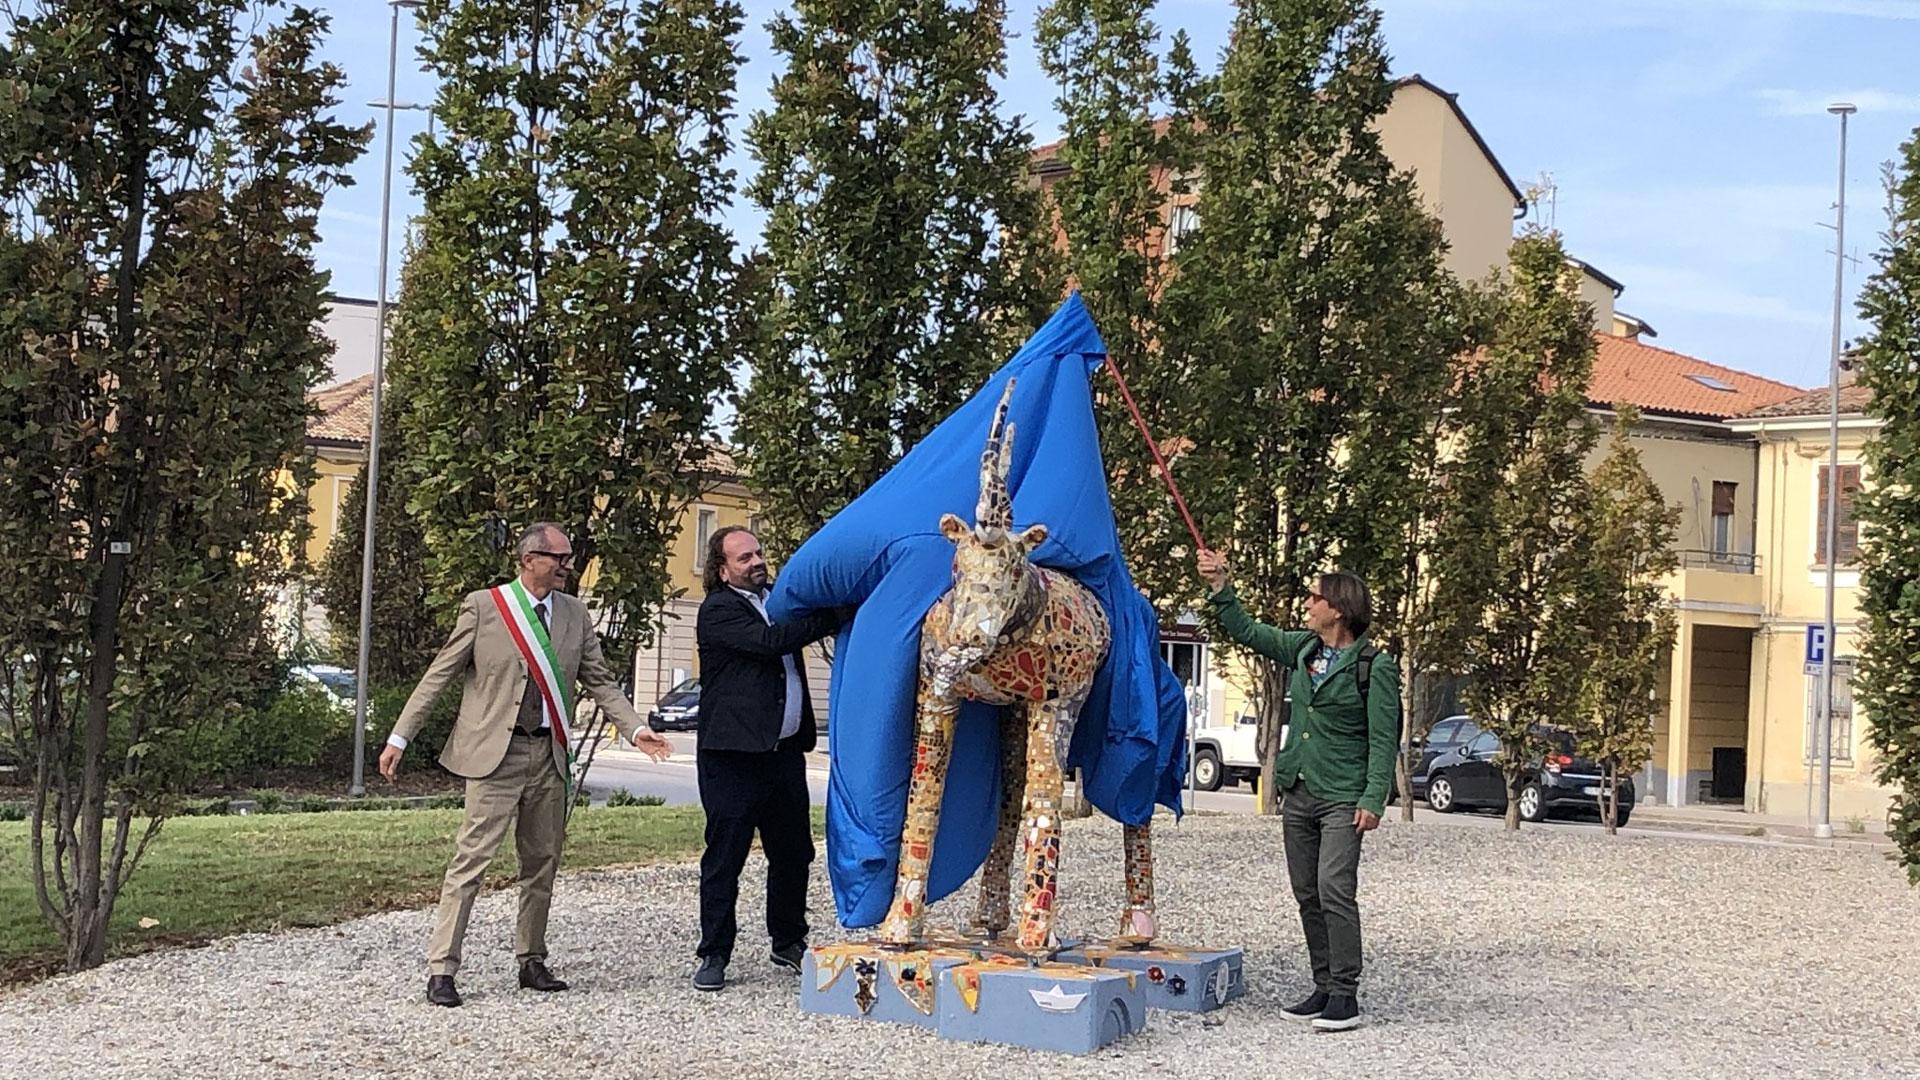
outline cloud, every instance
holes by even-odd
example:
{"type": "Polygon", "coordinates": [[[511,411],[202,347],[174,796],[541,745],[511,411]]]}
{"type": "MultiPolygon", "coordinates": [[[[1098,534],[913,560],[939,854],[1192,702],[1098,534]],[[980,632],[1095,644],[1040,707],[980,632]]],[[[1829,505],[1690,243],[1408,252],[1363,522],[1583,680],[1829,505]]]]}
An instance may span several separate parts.
{"type": "Polygon", "coordinates": [[[1879,114],[1901,114],[1920,113],[1920,94],[1895,92],[1873,89],[1860,89],[1849,92],[1828,94],[1782,89],[1763,89],[1756,95],[1770,104],[1772,115],[1785,116],[1816,115],[1825,113],[1829,105],[1838,102],[1850,102],[1864,112],[1879,114]]]}

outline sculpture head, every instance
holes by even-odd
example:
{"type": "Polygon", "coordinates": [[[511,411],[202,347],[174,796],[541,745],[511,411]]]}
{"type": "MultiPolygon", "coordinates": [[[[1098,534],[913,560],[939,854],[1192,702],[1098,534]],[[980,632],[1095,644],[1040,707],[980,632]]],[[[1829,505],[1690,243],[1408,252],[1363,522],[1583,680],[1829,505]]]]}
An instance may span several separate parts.
{"type": "Polygon", "coordinates": [[[1004,421],[1014,384],[1010,380],[998,405],[981,460],[980,493],[973,527],[949,512],[940,519],[941,532],[956,545],[948,640],[935,665],[937,678],[949,685],[969,668],[986,658],[1008,633],[1027,624],[1044,600],[1044,589],[1029,560],[1029,553],[1046,541],[1047,527],[1036,524],[1016,533],[1013,529],[1008,477],[1015,426],[1004,421]]]}

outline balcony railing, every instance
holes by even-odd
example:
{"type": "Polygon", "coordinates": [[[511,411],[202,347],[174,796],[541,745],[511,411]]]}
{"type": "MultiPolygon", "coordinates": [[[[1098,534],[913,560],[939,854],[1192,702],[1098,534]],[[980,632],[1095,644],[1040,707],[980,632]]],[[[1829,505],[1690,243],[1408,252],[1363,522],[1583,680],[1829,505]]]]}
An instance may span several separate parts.
{"type": "Polygon", "coordinates": [[[1753,553],[1724,552],[1701,549],[1682,549],[1677,552],[1681,569],[1696,569],[1715,570],[1728,573],[1748,574],[1757,573],[1758,557],[1753,553]]]}

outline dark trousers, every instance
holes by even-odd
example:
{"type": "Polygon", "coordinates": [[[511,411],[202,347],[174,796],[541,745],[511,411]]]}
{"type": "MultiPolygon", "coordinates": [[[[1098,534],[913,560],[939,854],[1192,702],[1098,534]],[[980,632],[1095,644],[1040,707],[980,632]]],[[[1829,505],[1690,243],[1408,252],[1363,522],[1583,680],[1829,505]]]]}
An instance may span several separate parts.
{"type": "Polygon", "coordinates": [[[1315,798],[1301,781],[1286,790],[1282,808],[1285,853],[1293,893],[1298,903],[1316,989],[1331,995],[1355,995],[1362,965],[1362,943],[1357,897],[1357,873],[1364,835],[1354,829],[1354,804],[1329,802],[1315,798]]]}
{"type": "Polygon", "coordinates": [[[700,880],[701,936],[697,956],[730,959],[738,930],[736,912],[740,876],[757,829],[768,865],[766,923],[774,950],[804,942],[809,929],[805,913],[809,868],[815,854],[810,825],[810,798],[805,775],[805,754],[789,745],[765,753],[700,749],[695,760],[701,800],[707,817],[700,880]]]}

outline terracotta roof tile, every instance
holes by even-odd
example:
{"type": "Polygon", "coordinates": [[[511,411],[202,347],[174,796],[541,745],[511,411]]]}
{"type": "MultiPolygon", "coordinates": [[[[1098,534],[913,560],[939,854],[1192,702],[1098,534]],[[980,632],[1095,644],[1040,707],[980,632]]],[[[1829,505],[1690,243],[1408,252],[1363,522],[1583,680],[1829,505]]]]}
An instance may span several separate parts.
{"type": "MultiPolygon", "coordinates": [[[[1823,386],[1788,399],[1755,409],[1743,415],[1757,418],[1813,415],[1827,416],[1832,408],[1831,389],[1823,386]]],[[[1871,400],[1870,388],[1852,382],[1843,376],[1838,397],[1841,414],[1864,414],[1871,400]]]]}
{"type": "Polygon", "coordinates": [[[1616,335],[1596,333],[1597,350],[1587,398],[1597,406],[1625,402],[1650,412],[1719,419],[1743,415],[1805,394],[1800,388],[1616,335]]]}
{"type": "Polygon", "coordinates": [[[373,376],[369,374],[309,393],[308,400],[319,413],[308,418],[306,433],[308,439],[337,444],[364,445],[369,439],[372,421],[373,376]]]}

